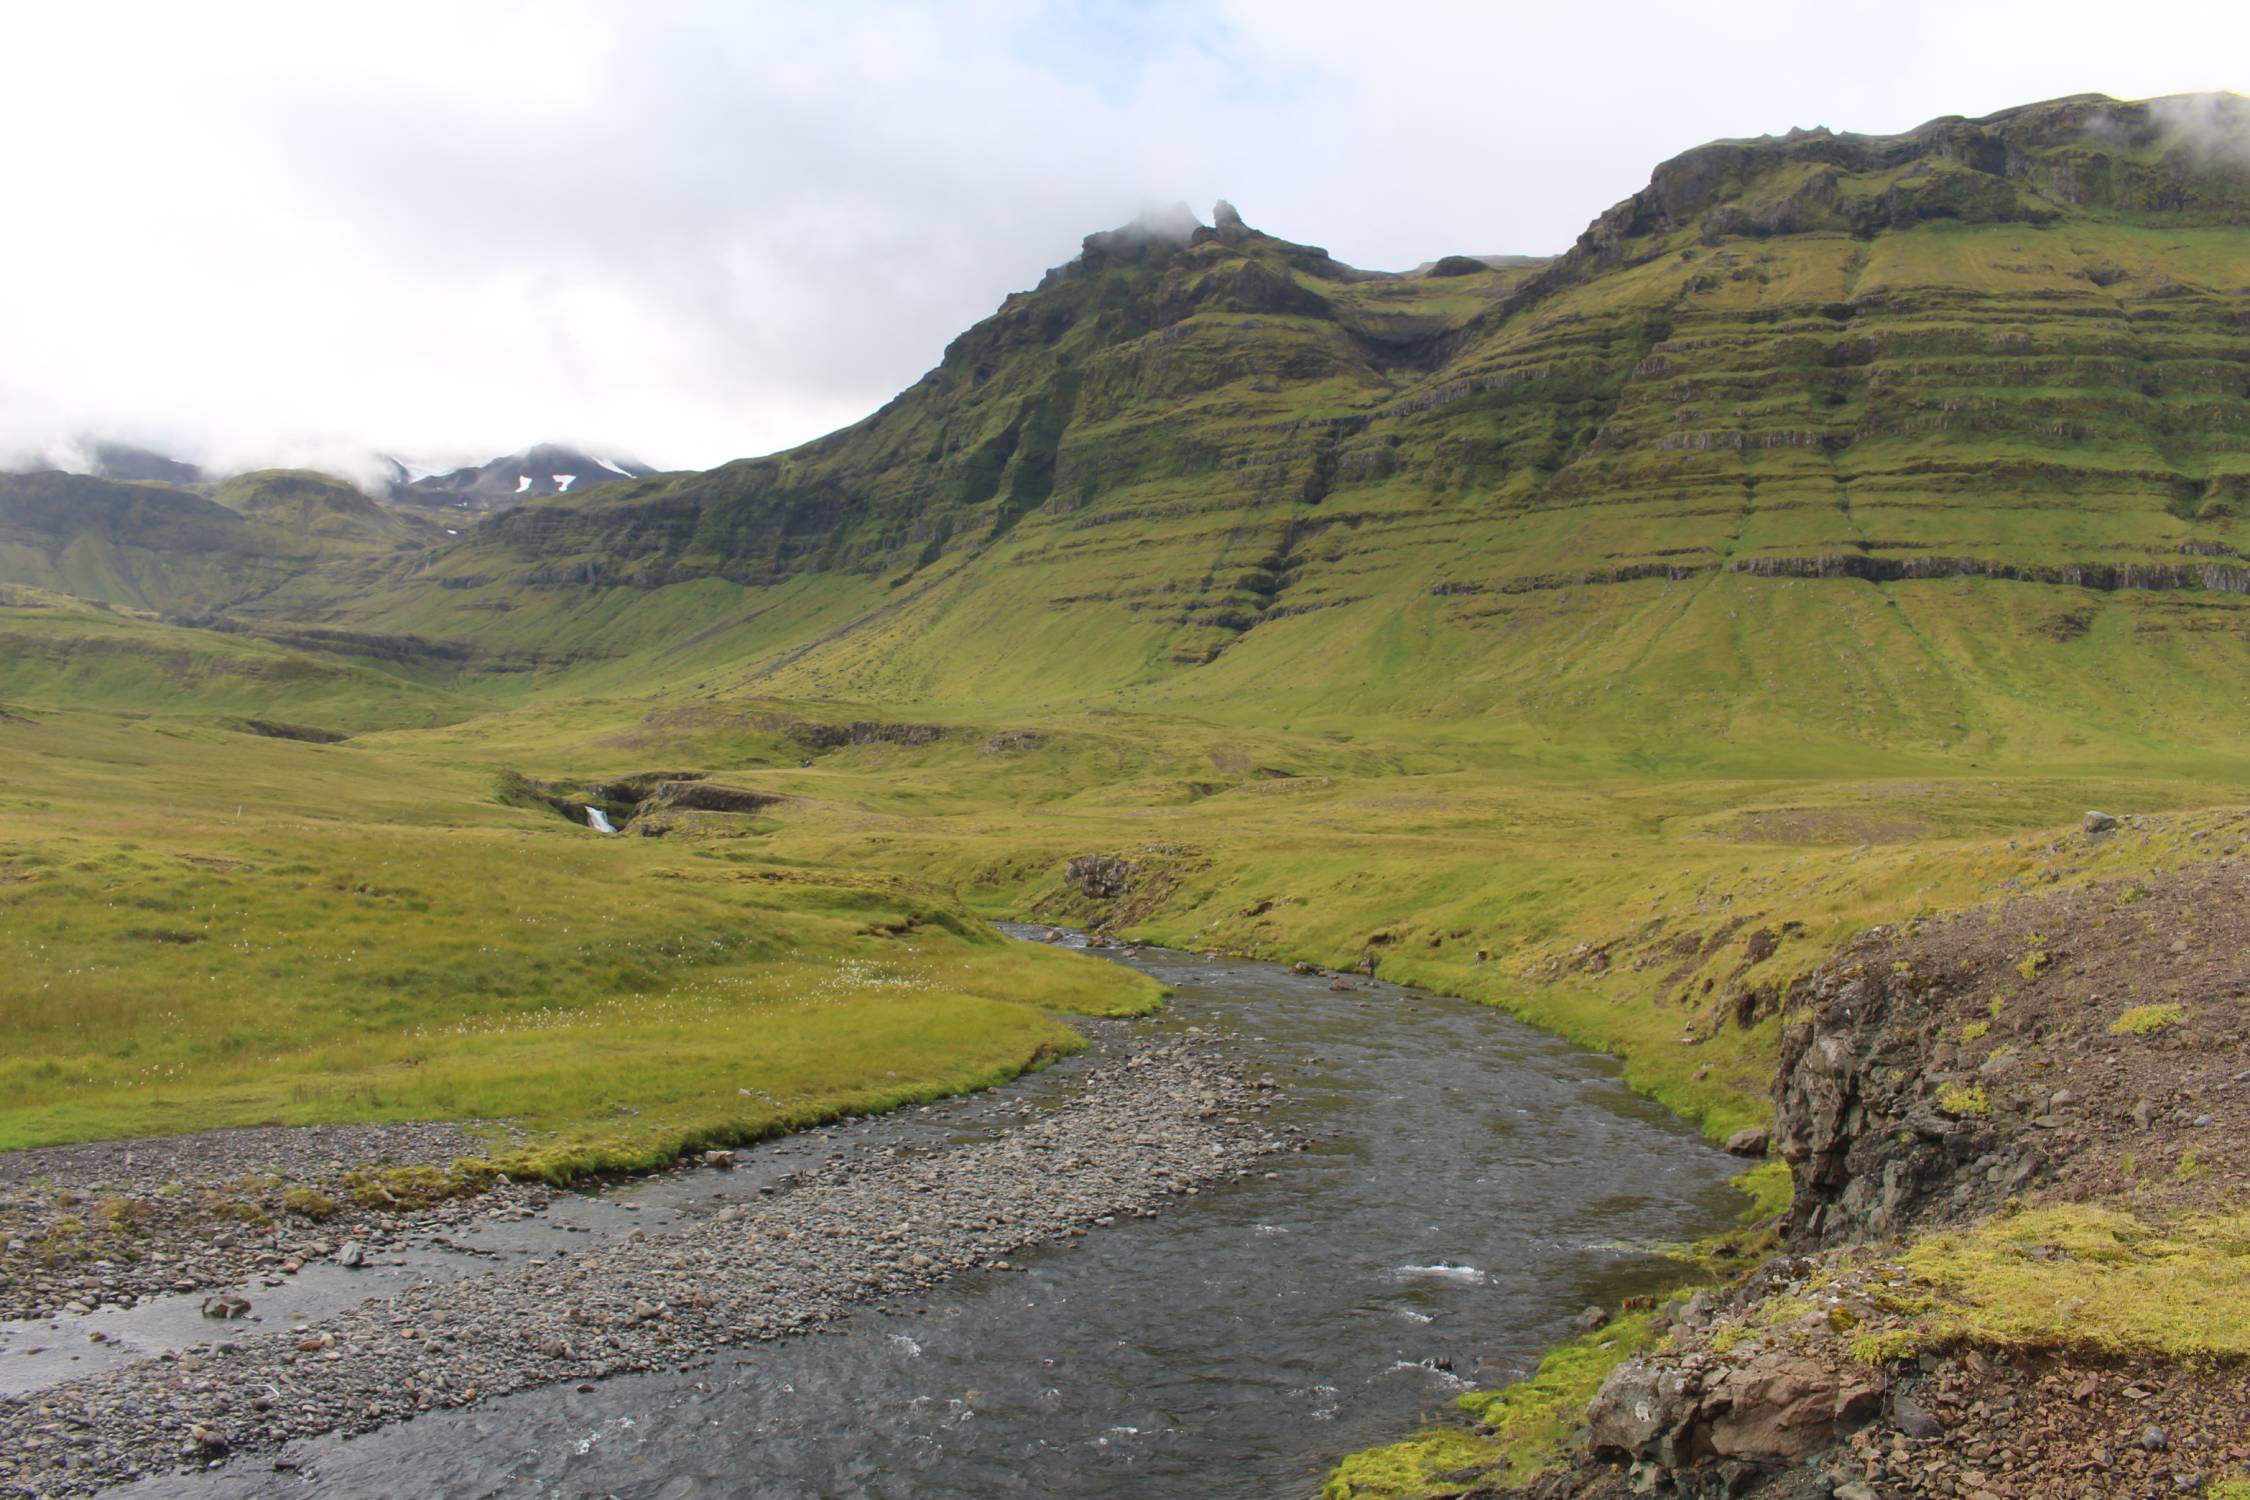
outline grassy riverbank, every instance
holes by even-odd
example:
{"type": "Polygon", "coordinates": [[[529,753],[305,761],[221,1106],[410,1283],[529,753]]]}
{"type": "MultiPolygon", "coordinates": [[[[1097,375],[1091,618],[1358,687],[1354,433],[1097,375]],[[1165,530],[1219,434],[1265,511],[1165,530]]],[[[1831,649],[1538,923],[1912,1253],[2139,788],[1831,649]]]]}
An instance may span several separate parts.
{"type": "Polygon", "coordinates": [[[1868,924],[1971,904],[2001,891],[2163,866],[2195,855],[2209,819],[2188,809],[2232,782],[2235,767],[2024,770],[2000,778],[1898,763],[1894,774],[1657,780],[1514,765],[1455,737],[1253,735],[1220,723],[1080,714],[1020,724],[892,717],[917,733],[828,744],[850,705],[669,698],[570,701],[323,743],[256,733],[221,715],[36,710],[0,727],[23,774],[0,792],[0,904],[11,962],[0,976],[0,1142],[20,1144],[265,1121],[503,1117],[570,1149],[645,1153],[686,1134],[761,1133],[808,1117],[987,1082],[1073,1044],[1057,1014],[1145,1010],[1156,997],[1143,980],[1000,942],[982,917],[1039,914],[1111,925],[1151,941],[1351,968],[1495,1004],[1625,1061],[1627,1080],[1720,1137],[1764,1119],[1784,988],[1868,924]],[[689,766],[774,799],[753,814],[691,818],[662,838],[604,837],[500,791],[510,773],[587,781],[689,766]],[[2067,825],[2096,796],[2145,815],[2119,837],[2089,842],[2067,825]],[[1122,889],[1089,896],[1064,868],[1090,852],[1118,860],[1122,889]]]}
{"type": "Polygon", "coordinates": [[[385,749],[283,740],[206,723],[69,713],[1,726],[22,774],[0,798],[0,909],[7,961],[0,969],[0,1147],[230,1125],[412,1119],[508,1120],[533,1164],[610,1168],[669,1159],[684,1143],[720,1143],[997,1082],[1080,1044],[1061,1015],[1137,1013],[1158,1002],[1151,981],[1064,953],[1009,944],[940,889],[884,872],[811,871],[740,859],[724,844],[607,837],[498,802],[482,769],[385,749]]]}

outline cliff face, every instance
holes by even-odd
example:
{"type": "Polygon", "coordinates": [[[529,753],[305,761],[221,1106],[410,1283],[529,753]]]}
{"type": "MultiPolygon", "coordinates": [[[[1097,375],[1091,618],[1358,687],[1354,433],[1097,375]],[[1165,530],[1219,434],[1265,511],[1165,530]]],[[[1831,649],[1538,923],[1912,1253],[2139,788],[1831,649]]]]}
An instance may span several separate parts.
{"type": "MultiPolygon", "coordinates": [[[[2205,1201],[2215,1179],[2192,1164],[2227,1149],[2222,1117],[2239,1105],[2250,1018],[2241,1008],[2245,967],[2228,934],[2245,929],[2250,867],[2229,858],[2193,872],[2052,895],[2026,895],[1994,908],[1868,934],[1798,988],[1787,1001],[1806,1017],[1785,1032],[1776,1093],[1775,1147],[1796,1180],[1790,1242],[1805,1249],[1882,1238],[1982,1215],[2045,1192],[2079,1202],[2130,1188],[2141,1203],[2205,1201]]],[[[2136,827],[2089,813],[2088,844],[2136,837],[2136,827]]]]}
{"type": "MultiPolygon", "coordinates": [[[[1774,1145],[1796,1182],[1783,1250],[1732,1285],[1707,1289],[1654,1315],[1669,1342],[1616,1366],[1589,1407],[1583,1448],[1520,1493],[1541,1500],[1650,1494],[1783,1499],[2214,1493],[2250,1451],[2250,1415],[2242,1406],[2242,1213],[2250,1178],[2240,1142],[2250,1130],[2249,1011],[2249,814],[2216,828],[2205,858],[2179,869],[2075,890],[2021,894],[1977,911],[1870,932],[1796,988],[1777,1082],[1774,1145]]],[[[2157,829],[2090,813],[2085,840],[2134,840],[2157,829]]]]}
{"type": "MultiPolygon", "coordinates": [[[[1368,278],[1314,249],[1259,234],[1223,205],[1218,229],[1179,214],[1088,237],[1080,256],[953,341],[936,368],[867,421],[796,450],[688,476],[611,487],[584,502],[527,507],[501,517],[479,540],[528,560],[599,554],[619,581],[663,582],[702,572],[757,583],[812,569],[897,573],[988,549],[1035,512],[1051,519],[1081,515],[1111,496],[1188,481],[1263,502],[1317,501],[1336,476],[1315,473],[1330,443],[1260,444],[1212,425],[1230,409],[1288,408],[1311,388],[1389,389],[1388,371],[1433,363],[1441,335],[1459,319],[1421,306],[1424,279],[1368,278]],[[1236,472],[1261,448],[1254,475],[1236,472]],[[1379,282],[1388,298],[1354,291],[1379,282]]],[[[1478,266],[1457,281],[1488,291],[1524,273],[1478,266]]]]}
{"type": "MultiPolygon", "coordinates": [[[[710,576],[754,587],[823,572],[894,585],[959,571],[958,593],[1007,594],[1018,627],[1113,633],[1120,667],[1156,658],[1187,672],[1229,655],[1301,654],[1306,639],[1435,599],[1423,627],[1473,653],[1510,597],[1578,590],[1572,608],[1716,575],[1871,582],[1955,578],[2134,591],[2240,591],[2250,477],[2234,457],[2250,440],[2249,178],[2237,99],[2118,104],[2084,97],[1879,138],[1810,132],[1701,147],[1669,162],[1556,263],[1487,263],[1456,256],[1408,276],[1375,276],[1249,227],[1228,207],[1207,228],[1182,215],[1089,238],[1082,256],[959,337],[926,377],[866,421],[786,454],[524,506],[459,548],[429,582],[650,588],[710,576]]],[[[818,652],[794,669],[809,687],[831,685],[818,652]]],[[[922,636],[938,654],[964,646],[938,628],[922,636]]],[[[1116,669],[1082,659],[1096,683],[1116,669]]]]}
{"type": "Polygon", "coordinates": [[[1864,236],[1929,220],[2047,224],[2081,213],[2150,221],[2240,224],[2250,206],[2242,171],[2250,156],[2250,108],[2238,95],[2192,96],[2134,102],[2084,95],[2006,110],[1980,119],[1944,117],[1897,136],[1876,136],[1798,129],[1784,135],[1706,144],[1659,165],[1648,188],[1601,216],[1580,242],[1580,250],[1597,255],[1636,239],[1693,228],[1709,242],[1729,236],[1842,231],[1864,236]]]}

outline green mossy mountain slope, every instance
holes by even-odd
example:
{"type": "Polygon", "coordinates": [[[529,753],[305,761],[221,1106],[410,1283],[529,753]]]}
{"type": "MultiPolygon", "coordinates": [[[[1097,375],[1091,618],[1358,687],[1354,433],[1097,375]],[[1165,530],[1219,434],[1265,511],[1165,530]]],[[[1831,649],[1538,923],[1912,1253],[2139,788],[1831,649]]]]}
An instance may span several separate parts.
{"type": "Polygon", "coordinates": [[[1657,762],[1705,756],[1705,742],[1891,741],[1965,757],[2237,742],[2243,722],[2180,710],[2230,700],[2243,672],[2250,543],[2250,248],[2242,161],[2205,138],[2241,112],[2073,99],[1881,139],[1808,133],[1687,152],[1555,261],[1374,276],[1240,224],[1152,223],[1089,239],[1083,255],[955,341],[935,370],[868,420],[788,453],[511,509],[394,588],[357,595],[332,613],[360,628],[729,677],[760,691],[926,703],[1074,704],[1108,694],[1152,710],[1232,713],[1285,696],[1301,724],[1396,713],[1469,723],[1522,749],[1593,740],[1657,762]],[[2152,693],[2084,691],[2090,676],[2152,693]]]}
{"type": "Polygon", "coordinates": [[[229,478],[210,493],[155,481],[121,481],[51,470],[0,476],[0,581],[78,595],[91,600],[182,615],[245,608],[319,610],[334,608],[340,598],[383,588],[404,576],[447,532],[426,519],[380,506],[340,479],[307,471],[256,471],[229,478]]]}
{"type": "Polygon", "coordinates": [[[52,517],[10,497],[3,577],[137,605],[222,611],[284,638],[445,677],[503,667],[513,690],[561,673],[711,680],[773,694],[1038,708],[1109,698],[1151,710],[1266,714],[1280,684],[1300,726],[1397,713],[1467,725],[1519,753],[1711,764],[1712,745],[1895,744],[1970,760],[2235,745],[2243,720],[2199,711],[2240,696],[2250,548],[2250,195],[2240,102],[2229,97],[2130,104],[2084,96],[1880,138],[1803,132],[1688,151],[1552,261],[1448,259],[1406,276],[1367,273],[1248,227],[1225,205],[1208,228],[1183,214],[1088,238],[1082,255],[954,341],[935,370],[865,421],[787,453],[517,506],[440,549],[391,513],[280,474],[154,515],[159,488],[75,480],[93,517],[62,547],[20,540],[52,517]],[[153,515],[164,565],[137,546],[153,515]]]}

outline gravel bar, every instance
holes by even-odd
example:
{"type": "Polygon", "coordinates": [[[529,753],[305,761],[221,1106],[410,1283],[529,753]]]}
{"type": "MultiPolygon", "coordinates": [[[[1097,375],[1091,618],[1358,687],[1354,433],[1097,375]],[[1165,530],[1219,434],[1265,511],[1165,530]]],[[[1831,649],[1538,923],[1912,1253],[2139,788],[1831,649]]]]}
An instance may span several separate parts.
{"type": "Polygon", "coordinates": [[[326,1255],[325,1235],[304,1236],[304,1206],[327,1198],[351,1237],[373,1248],[473,1221],[497,1204],[525,1214],[545,1205],[549,1191],[541,1185],[500,1182],[486,1192],[407,1210],[362,1202],[350,1182],[353,1173],[395,1167],[448,1167],[460,1159],[488,1156],[494,1143],[452,1122],[225,1129],[186,1135],[33,1148],[0,1153],[0,1322],[80,1315],[97,1308],[130,1307],[167,1294],[216,1289],[298,1268],[305,1258],[326,1255]]]}
{"type": "Polygon", "coordinates": [[[466,1280],[419,1284],[302,1330],[248,1334],[0,1401],[0,1496],[77,1496],[150,1473],[277,1453],[291,1438],[355,1431],[536,1386],[684,1366],[717,1350],[816,1330],[859,1304],[908,1295],[964,1270],[1009,1270],[1008,1256],[1161,1207],[1215,1182],[1245,1175],[1286,1142],[1257,1121],[1272,1085],[1230,1072],[1205,1037],[1136,1035],[1054,1107],[1028,1110],[989,1137],[834,1160],[805,1172],[784,1191],[677,1226],[466,1280]]]}

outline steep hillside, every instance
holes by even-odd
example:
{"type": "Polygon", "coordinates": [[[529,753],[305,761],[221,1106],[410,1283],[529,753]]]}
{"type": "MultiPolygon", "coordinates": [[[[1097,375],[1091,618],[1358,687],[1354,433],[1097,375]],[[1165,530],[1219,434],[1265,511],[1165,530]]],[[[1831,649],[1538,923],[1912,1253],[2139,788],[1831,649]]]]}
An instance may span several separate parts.
{"type": "Polygon", "coordinates": [[[215,488],[211,498],[249,519],[280,527],[298,536],[393,547],[402,544],[426,545],[443,538],[444,529],[423,517],[389,510],[346,482],[309,470],[260,470],[230,477],[215,488]]]}
{"type": "Polygon", "coordinates": [[[1228,713],[1288,681],[1299,724],[1402,711],[1468,721],[1524,750],[1591,742],[1661,759],[1707,757],[1712,742],[1889,741],[1964,758],[2239,741],[2232,686],[2245,670],[2250,418],[2250,191],[2236,100],[2135,104],[2081,97],[1881,138],[1802,133],[1687,152],[1552,263],[1449,259],[1407,276],[1368,274],[1245,226],[1231,209],[1089,237],[1082,255],[954,342],[937,368],[867,421],[784,455],[557,497],[504,512],[400,592],[353,606],[360,619],[429,634],[629,651],[755,618],[728,646],[759,690],[931,702],[971,698],[1035,706],[1116,693],[1142,707],[1228,713]]]}
{"type": "Polygon", "coordinates": [[[10,582],[75,594],[90,599],[154,609],[191,609],[222,604],[280,583],[308,561],[303,547],[262,529],[233,509],[191,492],[158,483],[116,481],[55,471],[0,477],[0,575],[10,582]]]}

